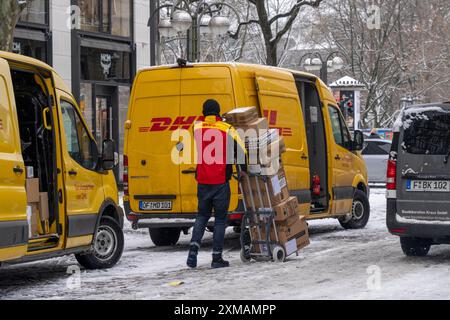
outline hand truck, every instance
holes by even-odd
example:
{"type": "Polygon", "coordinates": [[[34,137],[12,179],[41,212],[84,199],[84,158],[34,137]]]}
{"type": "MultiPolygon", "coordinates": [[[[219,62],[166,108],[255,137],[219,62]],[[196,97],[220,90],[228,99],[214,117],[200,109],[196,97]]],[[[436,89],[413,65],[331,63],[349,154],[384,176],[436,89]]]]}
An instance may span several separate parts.
{"type": "Polygon", "coordinates": [[[240,257],[243,262],[249,262],[253,259],[259,261],[268,261],[272,260],[276,262],[284,262],[286,258],[286,252],[285,247],[279,244],[279,237],[274,218],[275,212],[272,206],[268,185],[268,181],[269,177],[256,174],[245,173],[245,175],[241,175],[242,170],[238,164],[237,169],[239,176],[238,180],[240,191],[243,197],[244,214],[241,227],[241,232],[240,236],[241,248],[240,257]],[[242,179],[246,179],[246,182],[249,187],[251,186],[251,179],[255,179],[256,190],[259,202],[262,206],[264,196],[267,197],[268,208],[256,208],[252,190],[250,193],[250,203],[251,208],[247,208],[246,196],[242,184],[242,179]],[[264,183],[264,190],[261,190],[258,179],[262,179],[264,183]],[[275,240],[271,240],[270,238],[272,227],[275,235],[275,240]],[[262,233],[263,227],[265,232],[263,240],[262,233]],[[259,252],[255,250],[259,247],[259,252]]]}

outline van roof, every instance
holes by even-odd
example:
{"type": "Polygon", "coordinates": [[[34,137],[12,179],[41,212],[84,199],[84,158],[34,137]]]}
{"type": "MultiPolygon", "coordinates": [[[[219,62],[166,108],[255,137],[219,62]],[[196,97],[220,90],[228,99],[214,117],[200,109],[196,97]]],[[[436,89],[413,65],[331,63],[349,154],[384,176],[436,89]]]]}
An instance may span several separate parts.
{"type": "Polygon", "coordinates": [[[71,95],[70,89],[59,74],[58,74],[54,68],[47,64],[37,59],[22,55],[4,51],[0,51],[0,57],[7,60],[29,65],[44,69],[52,73],[55,83],[55,87],[71,95]]]}
{"type": "Polygon", "coordinates": [[[0,58],[3,58],[7,60],[18,61],[16,62],[23,63],[33,65],[42,68],[55,72],[55,71],[52,67],[45,63],[37,59],[22,55],[4,51],[0,51],[0,58]]]}
{"type": "Polygon", "coordinates": [[[418,109],[422,108],[435,107],[433,106],[439,107],[443,107],[450,108],[450,101],[448,102],[438,102],[422,104],[418,104],[405,106],[405,110],[411,109],[413,108],[418,109]]]}
{"type": "MultiPolygon", "coordinates": [[[[245,68],[245,67],[254,69],[258,70],[268,70],[285,71],[291,72],[296,75],[311,78],[317,79],[321,82],[323,86],[327,86],[320,78],[313,74],[297,70],[285,68],[270,66],[255,64],[246,63],[228,62],[207,62],[209,63],[202,62],[199,63],[188,63],[187,67],[192,66],[198,67],[219,66],[226,66],[234,68],[245,68]]],[[[157,69],[167,69],[177,67],[179,67],[178,64],[171,64],[169,65],[164,65],[148,67],[144,68],[138,71],[154,70],[157,69]]]]}

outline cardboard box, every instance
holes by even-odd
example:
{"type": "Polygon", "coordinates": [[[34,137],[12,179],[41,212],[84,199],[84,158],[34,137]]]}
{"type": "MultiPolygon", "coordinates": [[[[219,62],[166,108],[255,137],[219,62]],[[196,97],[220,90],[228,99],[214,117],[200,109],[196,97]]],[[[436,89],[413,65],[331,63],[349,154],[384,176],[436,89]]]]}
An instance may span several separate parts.
{"type": "Polygon", "coordinates": [[[279,153],[281,154],[286,152],[287,150],[284,139],[281,135],[279,138],[279,153]]]}
{"type": "Polygon", "coordinates": [[[254,107],[243,107],[234,109],[230,111],[224,115],[226,122],[236,127],[240,125],[244,125],[252,122],[258,119],[259,115],[258,114],[257,108],[253,106],[254,107]]]}
{"type": "MultiPolygon", "coordinates": [[[[235,129],[240,130],[238,131],[244,132],[247,130],[253,130],[255,131],[250,133],[256,133],[256,135],[260,135],[260,130],[264,131],[268,129],[268,123],[266,118],[257,118],[257,119],[251,122],[244,124],[236,126],[235,129]]],[[[246,136],[241,136],[242,139],[246,138],[244,137],[246,136]]]]}
{"type": "Polygon", "coordinates": [[[252,209],[251,195],[253,195],[254,202],[256,209],[261,208],[270,208],[269,199],[270,197],[270,204],[274,207],[290,197],[285,174],[283,167],[278,172],[278,173],[272,176],[253,176],[243,179],[242,184],[244,194],[247,208],[252,209]],[[260,191],[262,202],[261,202],[258,191],[258,186],[260,191]],[[268,194],[266,190],[266,184],[267,182],[268,194]]]}
{"type": "Polygon", "coordinates": [[[40,221],[44,222],[49,220],[49,210],[48,193],[44,192],[40,192],[42,193],[39,193],[39,211],[40,221]]]}
{"type": "Polygon", "coordinates": [[[32,203],[27,205],[27,217],[29,228],[29,237],[32,238],[39,235],[39,231],[38,226],[39,215],[38,204],[36,203],[32,203]]]}
{"type": "Polygon", "coordinates": [[[39,201],[39,179],[37,178],[28,178],[30,179],[26,179],[26,184],[27,202],[30,203],[38,203],[39,201]]]}
{"type": "Polygon", "coordinates": [[[290,219],[288,218],[294,217],[298,217],[300,214],[300,210],[297,198],[295,196],[291,196],[286,200],[275,206],[273,208],[275,212],[275,216],[274,220],[278,222],[286,222],[287,224],[291,224],[292,220],[290,221],[286,221],[290,219]]]}
{"type": "MultiPolygon", "coordinates": [[[[299,216],[293,224],[285,226],[277,224],[278,238],[280,245],[283,245],[286,251],[286,254],[289,255],[305,247],[310,244],[309,237],[308,226],[303,216],[299,216]]],[[[251,234],[252,240],[257,240],[258,236],[257,229],[252,227],[251,234]]],[[[275,233],[273,227],[271,227],[270,238],[272,241],[276,241],[275,233]]],[[[264,228],[261,228],[261,239],[265,240],[266,234],[264,228]]],[[[255,252],[260,252],[259,245],[254,247],[255,252]]],[[[263,245],[263,250],[265,249],[263,245]]]]}
{"type": "Polygon", "coordinates": [[[266,145],[260,145],[258,152],[259,156],[258,157],[259,163],[263,165],[271,165],[273,160],[277,160],[285,150],[286,149],[284,145],[284,140],[280,139],[271,142],[270,144],[266,145]]]}

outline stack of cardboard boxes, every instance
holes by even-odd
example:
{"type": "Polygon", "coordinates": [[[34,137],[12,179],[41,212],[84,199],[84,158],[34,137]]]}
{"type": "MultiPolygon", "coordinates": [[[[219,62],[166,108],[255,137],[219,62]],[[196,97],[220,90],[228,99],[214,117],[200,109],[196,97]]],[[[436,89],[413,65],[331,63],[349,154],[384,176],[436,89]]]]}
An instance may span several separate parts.
{"type": "MultiPolygon", "coordinates": [[[[269,129],[266,118],[259,118],[256,107],[246,107],[232,110],[225,115],[225,121],[233,125],[245,142],[248,153],[249,162],[247,166],[248,178],[242,180],[242,187],[247,210],[263,212],[272,210],[275,214],[274,218],[278,235],[278,242],[284,246],[287,256],[310,244],[307,224],[301,213],[297,198],[290,196],[285,173],[281,159],[281,154],[286,151],[284,141],[276,129],[269,129]]],[[[258,231],[255,227],[251,231],[253,239],[258,239],[258,231]]],[[[276,241],[274,229],[270,229],[270,240],[276,241]]],[[[261,237],[265,240],[265,229],[261,228],[261,237]]],[[[256,245],[255,250],[266,250],[256,245]]]]}
{"type": "Polygon", "coordinates": [[[49,225],[49,215],[48,196],[47,192],[40,192],[39,185],[39,178],[34,178],[33,170],[27,166],[26,192],[27,196],[27,216],[29,227],[29,237],[32,238],[48,233],[49,225]]]}

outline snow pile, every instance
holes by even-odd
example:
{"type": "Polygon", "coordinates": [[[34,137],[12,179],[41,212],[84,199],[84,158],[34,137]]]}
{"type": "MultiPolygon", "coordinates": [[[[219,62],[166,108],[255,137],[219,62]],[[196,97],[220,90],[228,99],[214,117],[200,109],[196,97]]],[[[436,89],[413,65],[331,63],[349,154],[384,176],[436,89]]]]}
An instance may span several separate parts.
{"type": "Polygon", "coordinates": [[[414,224],[419,224],[438,225],[450,225],[450,221],[434,220],[426,220],[412,219],[401,217],[400,215],[396,214],[396,218],[397,222],[401,223],[414,224]]]}
{"type": "Polygon", "coordinates": [[[393,129],[394,132],[399,132],[402,126],[404,130],[408,129],[415,120],[429,120],[429,118],[423,113],[428,112],[434,112],[449,113],[440,107],[436,106],[432,106],[426,107],[420,106],[422,107],[417,107],[403,108],[401,111],[394,124],[393,129]]]}

